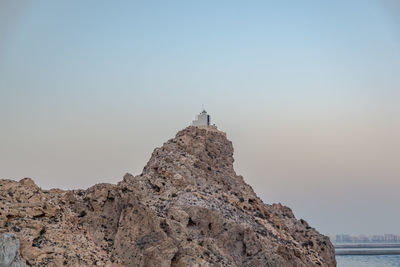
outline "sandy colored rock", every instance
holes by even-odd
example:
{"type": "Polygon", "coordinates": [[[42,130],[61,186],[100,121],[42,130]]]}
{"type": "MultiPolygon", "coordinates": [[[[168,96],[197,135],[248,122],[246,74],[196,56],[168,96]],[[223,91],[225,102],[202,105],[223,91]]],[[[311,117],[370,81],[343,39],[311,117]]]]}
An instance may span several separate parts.
{"type": "Polygon", "coordinates": [[[30,265],[39,266],[245,266],[336,266],[333,247],[328,238],[320,234],[303,220],[297,220],[289,208],[278,204],[269,205],[262,202],[242,177],[236,174],[233,168],[233,146],[224,133],[207,127],[189,127],[177,133],[176,137],[164,143],[162,147],[156,148],[141,174],[137,176],[126,174],[118,185],[98,184],[86,190],[63,191],[58,189],[40,190],[29,177],[20,181],[0,180],[0,231],[15,233],[21,242],[21,254],[30,265]]]}

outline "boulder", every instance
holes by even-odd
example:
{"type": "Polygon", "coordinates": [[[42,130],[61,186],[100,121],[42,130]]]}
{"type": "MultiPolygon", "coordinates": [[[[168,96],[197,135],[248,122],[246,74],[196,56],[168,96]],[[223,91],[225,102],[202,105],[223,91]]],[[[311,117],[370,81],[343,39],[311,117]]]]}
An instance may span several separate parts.
{"type": "Polygon", "coordinates": [[[20,243],[15,234],[11,233],[5,233],[1,235],[0,236],[0,267],[24,267],[26,266],[25,262],[21,257],[19,252],[20,244],[20,243]]]}

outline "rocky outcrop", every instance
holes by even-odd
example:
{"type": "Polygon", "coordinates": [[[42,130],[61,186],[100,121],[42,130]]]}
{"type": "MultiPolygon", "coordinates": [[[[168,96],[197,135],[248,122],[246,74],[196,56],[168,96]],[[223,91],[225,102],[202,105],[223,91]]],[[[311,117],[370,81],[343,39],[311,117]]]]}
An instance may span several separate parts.
{"type": "Polygon", "coordinates": [[[26,266],[24,261],[20,256],[19,250],[20,246],[20,243],[15,234],[11,233],[7,233],[0,235],[0,267],[24,267],[26,266]]]}
{"type": "Polygon", "coordinates": [[[253,191],[233,169],[233,146],[224,133],[209,127],[187,127],[161,147],[155,149],[143,172],[137,176],[126,174],[118,185],[98,184],[86,190],[41,190],[28,178],[18,181],[0,180],[0,231],[15,233],[21,241],[21,254],[30,265],[39,266],[227,266],[336,266],[333,247],[328,238],[320,234],[303,220],[297,220],[289,208],[278,204],[269,205],[262,202],[253,191]]]}

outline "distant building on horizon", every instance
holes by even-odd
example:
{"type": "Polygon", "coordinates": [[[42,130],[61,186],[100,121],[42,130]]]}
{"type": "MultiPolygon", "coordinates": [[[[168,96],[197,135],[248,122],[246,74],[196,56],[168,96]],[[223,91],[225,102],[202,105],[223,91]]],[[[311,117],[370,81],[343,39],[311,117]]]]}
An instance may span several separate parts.
{"type": "Polygon", "coordinates": [[[196,119],[192,122],[192,126],[210,126],[211,120],[210,115],[206,114],[208,113],[203,109],[203,110],[200,114],[196,116],[196,119]]]}

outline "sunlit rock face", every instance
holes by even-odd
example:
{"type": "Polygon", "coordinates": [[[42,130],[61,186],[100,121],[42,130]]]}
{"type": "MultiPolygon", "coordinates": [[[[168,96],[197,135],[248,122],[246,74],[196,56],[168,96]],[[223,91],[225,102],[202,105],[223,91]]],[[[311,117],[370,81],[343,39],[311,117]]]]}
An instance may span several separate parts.
{"type": "Polygon", "coordinates": [[[262,202],[250,187],[233,169],[233,146],[224,133],[212,127],[200,127],[190,126],[155,150],[141,175],[126,174],[118,185],[98,184],[86,190],[41,190],[29,178],[18,182],[2,179],[0,183],[1,203],[0,226],[1,232],[14,232],[21,242],[21,256],[32,266],[250,266],[336,266],[333,247],[328,238],[320,234],[303,220],[296,220],[290,208],[277,204],[269,205],[262,202]]]}

